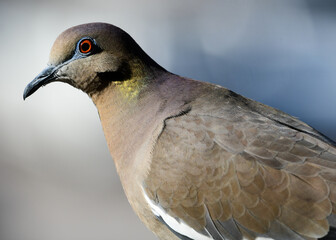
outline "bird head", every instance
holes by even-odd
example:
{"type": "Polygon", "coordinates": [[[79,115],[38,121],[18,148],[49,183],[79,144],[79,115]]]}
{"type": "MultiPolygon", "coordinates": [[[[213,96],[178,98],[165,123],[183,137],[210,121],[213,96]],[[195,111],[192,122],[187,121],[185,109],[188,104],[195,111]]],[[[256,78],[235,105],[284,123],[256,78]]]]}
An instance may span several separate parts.
{"type": "Polygon", "coordinates": [[[31,82],[27,86],[24,91],[23,98],[25,99],[41,87],[55,81],[65,82],[85,92],[91,96],[102,91],[105,88],[113,83],[128,91],[135,91],[139,86],[139,79],[144,79],[150,76],[151,69],[155,68],[161,69],[137,44],[126,32],[115,26],[103,23],[90,23],[73,27],[60,34],[54,43],[50,54],[48,66],[31,82]]]}

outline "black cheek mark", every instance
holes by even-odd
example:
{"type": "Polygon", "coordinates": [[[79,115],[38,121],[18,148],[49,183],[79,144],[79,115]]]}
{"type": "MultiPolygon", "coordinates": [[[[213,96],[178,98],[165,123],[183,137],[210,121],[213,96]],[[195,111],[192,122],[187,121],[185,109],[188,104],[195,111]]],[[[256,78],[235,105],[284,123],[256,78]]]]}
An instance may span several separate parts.
{"type": "Polygon", "coordinates": [[[118,69],[117,71],[113,71],[99,72],[98,71],[97,76],[99,79],[99,84],[96,90],[98,92],[103,90],[110,85],[110,83],[117,81],[125,81],[131,79],[132,75],[132,73],[129,64],[125,63],[123,63],[118,69]]]}

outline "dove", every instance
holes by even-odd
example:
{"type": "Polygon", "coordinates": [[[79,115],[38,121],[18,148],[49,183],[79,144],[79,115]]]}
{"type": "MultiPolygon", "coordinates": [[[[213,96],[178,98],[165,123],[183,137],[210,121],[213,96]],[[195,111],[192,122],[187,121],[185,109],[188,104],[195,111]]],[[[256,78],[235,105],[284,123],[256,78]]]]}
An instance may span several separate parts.
{"type": "Polygon", "coordinates": [[[200,239],[209,240],[271,239],[288,240],[335,239],[336,187],[336,143],[300,120],[281,111],[244,97],[224,87],[179,76],[164,69],[145,53],[129,34],[117,27],[106,23],[90,23],[73,27],[60,34],[52,47],[47,67],[24,89],[24,100],[41,87],[56,81],[67,83],[81,90],[89,96],[97,108],[108,147],[113,159],[128,201],[143,223],[161,239],[200,239]]]}

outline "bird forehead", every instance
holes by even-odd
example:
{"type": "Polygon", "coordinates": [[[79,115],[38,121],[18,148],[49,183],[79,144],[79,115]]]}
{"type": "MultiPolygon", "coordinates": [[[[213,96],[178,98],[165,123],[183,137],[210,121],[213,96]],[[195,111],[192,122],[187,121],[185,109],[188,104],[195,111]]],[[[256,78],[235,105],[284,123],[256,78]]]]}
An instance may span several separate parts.
{"type": "Polygon", "coordinates": [[[81,38],[78,36],[74,36],[74,34],[63,32],[62,34],[58,36],[52,47],[49,58],[49,63],[56,66],[61,63],[71,55],[72,55],[76,47],[76,42],[81,38]]]}
{"type": "Polygon", "coordinates": [[[98,41],[100,46],[101,47],[108,44],[112,40],[115,38],[115,34],[121,30],[113,25],[102,23],[91,23],[89,24],[84,24],[73,27],[66,30],[59,35],[55,41],[52,47],[49,58],[49,63],[53,65],[57,65],[61,63],[65,60],[69,58],[74,52],[76,48],[78,41],[84,37],[90,37],[98,41]]]}

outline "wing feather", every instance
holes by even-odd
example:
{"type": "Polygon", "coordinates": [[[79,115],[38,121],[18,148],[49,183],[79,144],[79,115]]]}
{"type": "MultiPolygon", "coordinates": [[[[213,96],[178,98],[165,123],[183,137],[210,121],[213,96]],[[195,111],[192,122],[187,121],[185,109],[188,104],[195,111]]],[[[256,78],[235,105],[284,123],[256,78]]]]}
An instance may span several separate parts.
{"type": "Polygon", "coordinates": [[[144,184],[144,189],[149,198],[160,205],[170,215],[182,221],[200,233],[207,228],[215,240],[220,234],[223,239],[240,239],[244,237],[253,239],[259,236],[299,239],[314,239],[327,235],[329,228],[327,217],[336,212],[336,151],[332,143],[307,125],[293,118],[285,118],[284,114],[274,120],[275,114],[261,114],[240,109],[233,114],[211,116],[191,111],[187,114],[166,120],[164,129],[153,150],[153,157],[150,170],[144,184]]]}

